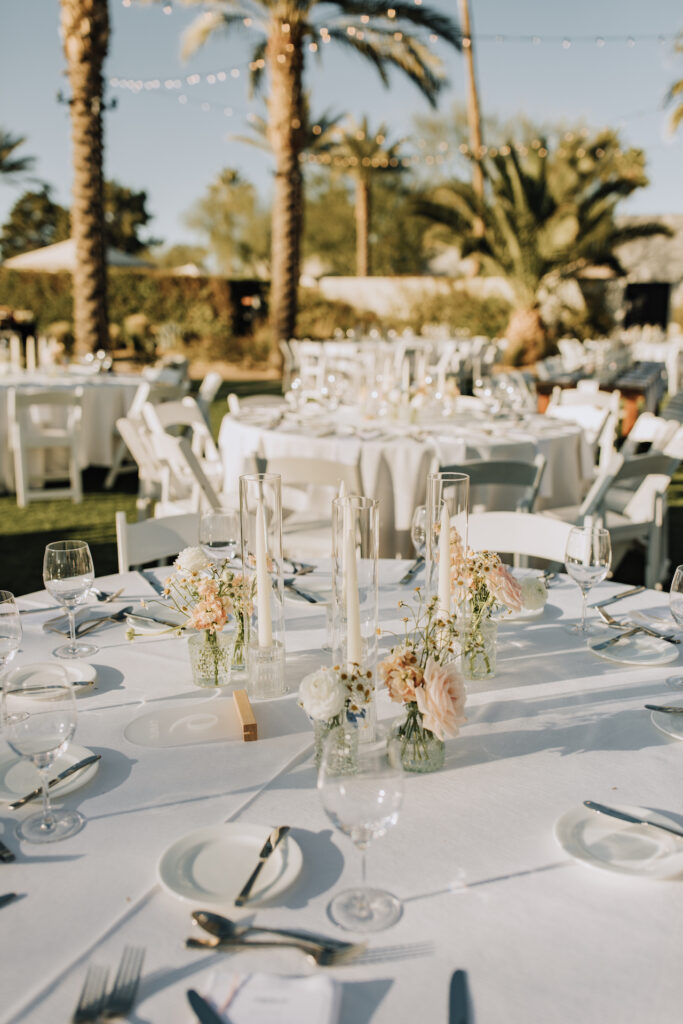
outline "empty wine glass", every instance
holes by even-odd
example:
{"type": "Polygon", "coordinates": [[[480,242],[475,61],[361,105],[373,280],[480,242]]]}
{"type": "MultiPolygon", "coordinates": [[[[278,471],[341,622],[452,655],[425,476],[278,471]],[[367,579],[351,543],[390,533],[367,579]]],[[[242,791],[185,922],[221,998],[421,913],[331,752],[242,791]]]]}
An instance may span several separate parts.
{"type": "Polygon", "coordinates": [[[595,631],[586,624],[586,598],[592,586],[606,577],[611,564],[611,542],[608,529],[589,526],[572,527],[568,538],[565,555],[565,563],[566,571],[579,586],[582,596],[582,611],[580,623],[568,628],[570,632],[586,637],[595,631]]]}
{"type": "Polygon", "coordinates": [[[215,562],[233,559],[240,547],[240,519],[238,510],[227,508],[222,508],[206,512],[201,517],[199,531],[199,542],[202,549],[208,558],[215,562]]]}
{"type": "Polygon", "coordinates": [[[0,590],[0,680],[4,674],[5,667],[12,659],[19,648],[22,637],[22,630],[20,615],[14,596],[10,591],[0,590]]]}
{"type": "Polygon", "coordinates": [[[378,727],[375,740],[359,743],[359,730],[350,726],[341,726],[330,733],[323,748],[318,781],[318,789],[323,807],[335,826],[349,836],[362,855],[362,886],[339,893],[329,904],[329,914],[338,925],[348,930],[370,932],[385,929],[397,921],[402,911],[401,901],[392,894],[383,890],[366,887],[365,851],[372,839],[383,836],[398,819],[404,789],[400,753],[397,741],[378,727]]]}
{"type": "Polygon", "coordinates": [[[417,558],[423,558],[425,553],[426,545],[426,505],[417,505],[414,511],[411,522],[411,538],[416,554],[417,558]]]}
{"type": "Polygon", "coordinates": [[[66,750],[75,732],[77,720],[76,703],[72,687],[64,670],[57,664],[25,679],[9,680],[3,690],[2,703],[2,720],[5,738],[9,746],[17,755],[32,762],[39,772],[43,799],[42,811],[32,815],[17,826],[16,832],[19,838],[35,843],[46,843],[63,839],[78,832],[84,824],[85,818],[77,811],[53,811],[49,798],[49,772],[57,757],[66,750]]]}
{"type": "Polygon", "coordinates": [[[50,543],[46,546],[43,567],[43,578],[46,590],[60,603],[65,607],[68,615],[70,631],[70,642],[55,649],[53,653],[60,658],[81,658],[91,656],[97,653],[98,648],[93,644],[76,641],[75,610],[77,605],[84,602],[94,582],[95,575],[91,554],[87,543],[79,540],[65,540],[50,543]]]}
{"type": "MultiPolygon", "coordinates": [[[[670,588],[669,595],[669,609],[672,616],[677,625],[683,628],[683,565],[679,565],[675,571],[670,588]]],[[[666,683],[672,689],[683,689],[683,675],[675,675],[667,678],[666,683]]]]}

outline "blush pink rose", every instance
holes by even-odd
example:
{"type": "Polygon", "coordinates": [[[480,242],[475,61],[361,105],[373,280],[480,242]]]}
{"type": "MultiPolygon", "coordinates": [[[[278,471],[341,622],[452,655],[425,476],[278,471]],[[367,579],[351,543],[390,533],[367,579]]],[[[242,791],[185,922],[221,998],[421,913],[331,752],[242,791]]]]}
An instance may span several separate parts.
{"type": "Polygon", "coordinates": [[[501,565],[491,572],[487,580],[488,589],[495,599],[510,610],[516,612],[521,610],[524,605],[521,587],[504,565],[501,565]]]}
{"type": "Polygon", "coordinates": [[[466,694],[463,678],[455,663],[439,664],[429,658],[424,671],[424,686],[416,689],[416,699],[418,708],[422,715],[424,726],[441,740],[454,737],[458,734],[458,727],[466,721],[464,713],[466,694]]]}

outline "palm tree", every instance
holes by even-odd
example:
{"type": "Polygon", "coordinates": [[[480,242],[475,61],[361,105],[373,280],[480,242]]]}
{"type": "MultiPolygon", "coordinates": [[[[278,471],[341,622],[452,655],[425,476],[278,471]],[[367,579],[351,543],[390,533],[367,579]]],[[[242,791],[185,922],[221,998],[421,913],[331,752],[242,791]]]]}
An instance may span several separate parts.
{"type": "Polygon", "coordinates": [[[418,87],[432,105],[446,80],[441,61],[430,48],[428,35],[437,36],[459,49],[462,35],[453,20],[428,7],[399,0],[388,7],[385,0],[216,0],[212,9],[201,14],[185,33],[183,51],[185,55],[195,52],[215,31],[255,28],[260,34],[251,59],[252,84],[258,87],[267,68],[269,83],[267,103],[269,141],[275,158],[275,180],[272,225],[271,288],[271,323],[275,342],[292,336],[295,330],[300,257],[302,194],[300,155],[305,142],[303,81],[306,52],[317,53],[332,41],[366,58],[377,70],[384,84],[388,85],[390,68],[400,69],[418,87]]]}
{"type": "Polygon", "coordinates": [[[333,164],[340,163],[349,170],[355,182],[356,264],[356,276],[367,276],[371,274],[371,260],[370,241],[372,214],[372,184],[375,177],[382,173],[399,173],[404,169],[399,151],[403,140],[385,146],[387,127],[381,124],[376,133],[370,131],[367,116],[358,124],[351,124],[348,129],[340,134],[333,164]]]}
{"type": "Polygon", "coordinates": [[[539,290],[551,275],[556,278],[574,276],[590,266],[604,266],[619,274],[624,273],[614,250],[634,238],[671,233],[663,225],[651,222],[619,227],[615,221],[615,207],[620,200],[647,183],[642,150],[621,151],[614,133],[604,132],[591,140],[573,135],[551,153],[546,139],[538,138],[527,146],[509,143],[480,157],[485,181],[485,193],[482,199],[470,184],[458,180],[437,189],[432,196],[417,201],[417,212],[446,229],[446,236],[459,243],[463,257],[475,252],[484,272],[506,278],[514,294],[514,303],[506,334],[511,344],[511,361],[531,364],[546,354],[547,332],[539,307],[539,290]],[[483,232],[479,237],[474,228],[480,220],[483,232]]]}
{"type": "Polygon", "coordinates": [[[108,338],[107,292],[103,202],[103,148],[102,125],[103,93],[102,66],[108,50],[109,21],[107,0],[61,0],[61,32],[72,95],[70,101],[74,174],[72,190],[71,225],[76,247],[76,265],[73,273],[74,329],[77,352],[86,352],[107,346],[108,338]]]}
{"type": "Polygon", "coordinates": [[[29,156],[22,157],[14,155],[15,150],[26,142],[25,137],[15,136],[0,127],[0,175],[8,177],[24,173],[32,168],[34,163],[34,158],[29,156]]]}
{"type": "MultiPolygon", "coordinates": [[[[670,104],[676,101],[676,105],[671,115],[670,125],[672,131],[676,131],[679,125],[683,120],[683,79],[680,79],[672,85],[667,96],[666,102],[670,104]]],[[[683,33],[676,42],[676,49],[679,53],[683,53],[683,33]]]]}

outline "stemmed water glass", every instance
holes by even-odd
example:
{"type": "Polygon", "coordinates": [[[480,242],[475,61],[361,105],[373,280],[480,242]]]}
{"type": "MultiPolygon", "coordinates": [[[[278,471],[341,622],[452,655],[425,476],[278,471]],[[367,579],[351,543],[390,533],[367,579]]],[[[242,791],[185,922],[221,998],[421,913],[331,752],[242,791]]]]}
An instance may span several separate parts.
{"type": "MultiPolygon", "coordinates": [[[[669,594],[669,610],[674,620],[678,626],[683,627],[683,565],[679,565],[676,569],[671,584],[669,594]]],[[[683,675],[675,675],[667,678],[666,683],[672,689],[683,689],[683,675]]]]}
{"type": "Polygon", "coordinates": [[[572,527],[567,542],[565,556],[565,565],[568,575],[572,577],[579,587],[582,595],[582,611],[580,623],[568,628],[570,632],[583,636],[590,636],[595,631],[586,624],[586,602],[588,593],[595,583],[599,582],[605,578],[611,565],[611,542],[608,529],[589,526],[572,527]]]}
{"type": "Polygon", "coordinates": [[[75,732],[77,720],[76,703],[72,687],[63,668],[55,665],[28,679],[9,680],[3,690],[2,703],[2,720],[5,738],[10,748],[21,757],[31,761],[39,772],[43,799],[42,811],[30,816],[17,826],[16,832],[19,838],[35,843],[46,843],[63,839],[78,832],[84,824],[85,818],[77,811],[53,811],[48,797],[49,772],[57,757],[66,750],[75,732]]]}
{"type": "Polygon", "coordinates": [[[412,516],[410,533],[412,542],[418,559],[423,559],[425,555],[426,545],[426,527],[427,521],[425,505],[417,505],[412,516]]]}
{"type": "Polygon", "coordinates": [[[383,836],[398,819],[404,787],[398,742],[378,726],[375,740],[359,742],[359,730],[350,726],[341,726],[330,733],[324,745],[318,780],[318,789],[323,807],[335,826],[349,836],[362,855],[362,887],[342,891],[334,897],[329,906],[329,912],[335,923],[348,930],[370,932],[385,929],[397,921],[402,911],[401,901],[391,893],[366,886],[365,852],[372,839],[383,836]]]}
{"type": "Polygon", "coordinates": [[[94,582],[95,575],[91,554],[87,543],[79,540],[65,540],[50,543],[46,546],[43,567],[43,577],[45,588],[67,611],[70,631],[70,642],[55,649],[53,653],[59,657],[69,659],[87,657],[97,653],[98,648],[93,644],[76,641],[75,608],[84,602],[94,582]]]}
{"type": "Polygon", "coordinates": [[[16,604],[14,596],[10,591],[0,590],[0,681],[4,674],[5,668],[12,659],[19,648],[22,637],[22,629],[19,611],[16,604]]]}
{"type": "Polygon", "coordinates": [[[199,544],[208,558],[215,562],[225,559],[229,561],[233,559],[240,547],[240,519],[238,509],[221,508],[206,512],[201,516],[199,531],[199,544]]]}

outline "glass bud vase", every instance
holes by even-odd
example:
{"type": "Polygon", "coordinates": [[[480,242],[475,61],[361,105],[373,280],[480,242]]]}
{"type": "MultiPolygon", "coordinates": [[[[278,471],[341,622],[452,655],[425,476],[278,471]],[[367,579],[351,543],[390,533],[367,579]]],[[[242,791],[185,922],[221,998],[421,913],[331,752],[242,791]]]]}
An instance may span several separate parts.
{"type": "Polygon", "coordinates": [[[496,675],[497,636],[498,624],[492,618],[486,618],[473,624],[469,622],[465,635],[463,650],[463,670],[465,677],[473,680],[490,678],[496,675]]]}
{"type": "Polygon", "coordinates": [[[314,761],[317,769],[320,767],[325,740],[331,731],[341,725],[341,716],[337,715],[330,719],[323,720],[313,719],[314,747],[314,761]]]}
{"type": "Polygon", "coordinates": [[[246,668],[246,618],[244,613],[235,612],[235,623],[236,631],[234,641],[234,646],[232,656],[232,667],[233,671],[244,671],[246,668]]]}
{"type": "Polygon", "coordinates": [[[193,681],[196,686],[205,687],[224,687],[230,684],[235,636],[235,632],[213,632],[209,630],[202,630],[190,636],[188,642],[193,681]]]}
{"type": "Polygon", "coordinates": [[[445,742],[424,726],[422,716],[415,702],[405,704],[405,715],[395,723],[392,729],[392,735],[398,740],[402,765],[405,771],[420,773],[427,773],[439,770],[443,766],[445,759],[445,742]]]}

